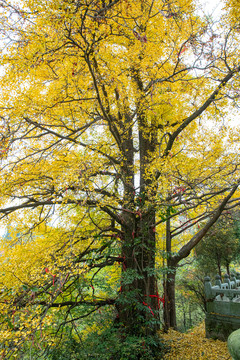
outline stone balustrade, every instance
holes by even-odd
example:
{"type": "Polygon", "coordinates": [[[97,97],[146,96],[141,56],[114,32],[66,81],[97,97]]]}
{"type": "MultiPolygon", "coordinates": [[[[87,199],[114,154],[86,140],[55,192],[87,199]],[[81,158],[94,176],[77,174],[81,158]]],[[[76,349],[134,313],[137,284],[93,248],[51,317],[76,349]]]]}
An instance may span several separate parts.
{"type": "Polygon", "coordinates": [[[222,283],[220,275],[216,275],[215,281],[215,285],[213,287],[211,283],[210,277],[205,277],[204,282],[205,295],[207,300],[224,301],[240,301],[240,275],[238,272],[235,277],[234,273],[233,275],[232,273],[230,278],[228,274],[224,274],[224,280],[222,283]]]}
{"type": "Polygon", "coordinates": [[[216,276],[215,281],[215,285],[212,285],[210,277],[205,277],[204,282],[205,295],[207,302],[207,309],[205,322],[206,330],[206,336],[212,338],[217,338],[223,340],[227,340],[227,338],[231,332],[240,328],[240,274],[236,273],[237,275],[231,274],[230,278],[228,274],[224,275],[223,282],[219,275],[216,276]]]}

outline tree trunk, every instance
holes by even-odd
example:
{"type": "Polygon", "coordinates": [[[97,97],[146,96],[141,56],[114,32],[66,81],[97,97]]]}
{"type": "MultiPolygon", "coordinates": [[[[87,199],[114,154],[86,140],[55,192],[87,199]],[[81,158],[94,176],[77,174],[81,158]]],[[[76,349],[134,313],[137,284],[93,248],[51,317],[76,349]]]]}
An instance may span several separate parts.
{"type": "Polygon", "coordinates": [[[189,328],[193,327],[192,326],[192,307],[190,302],[189,307],[189,328]]]}
{"type": "Polygon", "coordinates": [[[230,263],[226,263],[226,270],[228,275],[230,276],[230,263]]]}
{"type": "Polygon", "coordinates": [[[168,267],[168,272],[164,286],[165,299],[164,314],[164,323],[165,331],[166,331],[171,327],[175,329],[177,328],[176,315],[175,293],[175,284],[176,268],[174,267],[168,267]]]}
{"type": "Polygon", "coordinates": [[[217,262],[218,272],[219,276],[222,278],[221,264],[219,261],[217,262]]]}
{"type": "MultiPolygon", "coordinates": [[[[134,177],[133,173],[126,177],[124,192],[124,199],[123,203],[127,205],[127,211],[123,208],[124,225],[122,228],[123,237],[122,248],[122,259],[123,257],[121,288],[121,292],[118,303],[119,319],[127,332],[138,336],[147,335],[154,335],[159,328],[160,323],[159,318],[159,301],[155,268],[156,245],[155,232],[155,215],[156,211],[153,205],[156,193],[156,183],[153,179],[149,177],[148,168],[151,161],[154,157],[157,145],[157,132],[151,132],[147,137],[143,131],[148,125],[145,115],[141,110],[138,115],[139,137],[140,166],[139,170],[140,194],[136,197],[131,198],[131,192],[134,187],[134,177]],[[131,183],[131,185],[127,187],[127,183],[131,183]]],[[[126,141],[126,157],[129,163],[128,168],[134,169],[133,143],[131,134],[128,145],[126,141]],[[131,149],[131,158],[128,150],[131,149]]],[[[133,79],[136,83],[140,91],[144,88],[138,71],[134,68],[133,73],[133,79]]]]}
{"type": "Polygon", "coordinates": [[[157,284],[155,273],[155,232],[152,225],[155,221],[155,211],[151,211],[149,214],[132,217],[132,226],[131,231],[125,229],[125,237],[122,249],[122,257],[123,259],[122,270],[121,291],[118,302],[119,322],[123,325],[126,332],[136,336],[153,335],[159,328],[159,302],[157,284]]]}
{"type": "Polygon", "coordinates": [[[167,262],[167,274],[164,286],[165,303],[164,310],[164,327],[166,331],[172,326],[175,330],[177,326],[176,321],[176,316],[175,293],[175,284],[176,266],[172,263],[171,232],[170,220],[169,215],[170,217],[169,209],[167,209],[166,232],[166,240],[167,262]]]}

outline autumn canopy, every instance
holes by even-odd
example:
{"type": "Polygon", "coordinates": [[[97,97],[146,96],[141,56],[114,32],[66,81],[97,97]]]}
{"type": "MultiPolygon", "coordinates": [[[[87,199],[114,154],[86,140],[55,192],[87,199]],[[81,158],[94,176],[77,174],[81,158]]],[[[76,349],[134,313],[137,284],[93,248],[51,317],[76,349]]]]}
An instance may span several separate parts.
{"type": "Polygon", "coordinates": [[[159,328],[159,311],[165,301],[164,314],[165,327],[176,326],[174,298],[174,282],[176,270],[223,212],[228,211],[237,205],[239,200],[239,130],[235,122],[239,107],[239,8],[236,2],[228,3],[220,21],[216,23],[201,12],[196,1],[184,0],[82,0],[28,0],[16,1],[1,0],[0,32],[1,36],[0,144],[1,166],[0,189],[0,211],[2,226],[8,233],[1,239],[0,279],[1,355],[6,359],[22,352],[29,343],[43,352],[52,347],[65,336],[65,330],[70,327],[75,331],[87,331],[86,318],[100,317],[102,311],[127,334],[138,336],[154,335],[159,328]]]}

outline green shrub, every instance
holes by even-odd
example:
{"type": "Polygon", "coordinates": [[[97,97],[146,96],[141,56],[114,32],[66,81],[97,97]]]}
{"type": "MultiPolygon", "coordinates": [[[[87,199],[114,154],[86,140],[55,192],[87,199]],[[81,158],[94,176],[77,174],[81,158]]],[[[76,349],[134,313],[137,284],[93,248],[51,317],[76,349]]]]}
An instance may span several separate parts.
{"type": "Polygon", "coordinates": [[[149,336],[140,338],[135,336],[125,336],[123,332],[119,329],[114,328],[110,328],[99,334],[96,332],[90,333],[83,343],[77,343],[75,339],[70,338],[59,348],[52,349],[47,359],[52,360],[85,360],[83,359],[92,360],[157,360],[162,359],[162,356],[164,348],[159,336],[149,336]]]}

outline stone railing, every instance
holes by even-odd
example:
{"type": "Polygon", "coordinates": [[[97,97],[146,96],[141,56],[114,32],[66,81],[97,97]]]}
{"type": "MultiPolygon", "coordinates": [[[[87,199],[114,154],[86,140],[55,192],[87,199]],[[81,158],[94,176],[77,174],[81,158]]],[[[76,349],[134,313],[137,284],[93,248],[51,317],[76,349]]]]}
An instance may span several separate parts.
{"type": "Polygon", "coordinates": [[[205,322],[206,330],[206,337],[217,338],[223,340],[227,340],[227,338],[231,332],[235,330],[240,328],[240,274],[237,273],[236,275],[231,274],[230,278],[228,274],[224,275],[223,283],[221,277],[217,274],[215,281],[215,285],[212,285],[209,277],[205,277],[204,282],[205,295],[207,302],[207,309],[205,322]]]}

